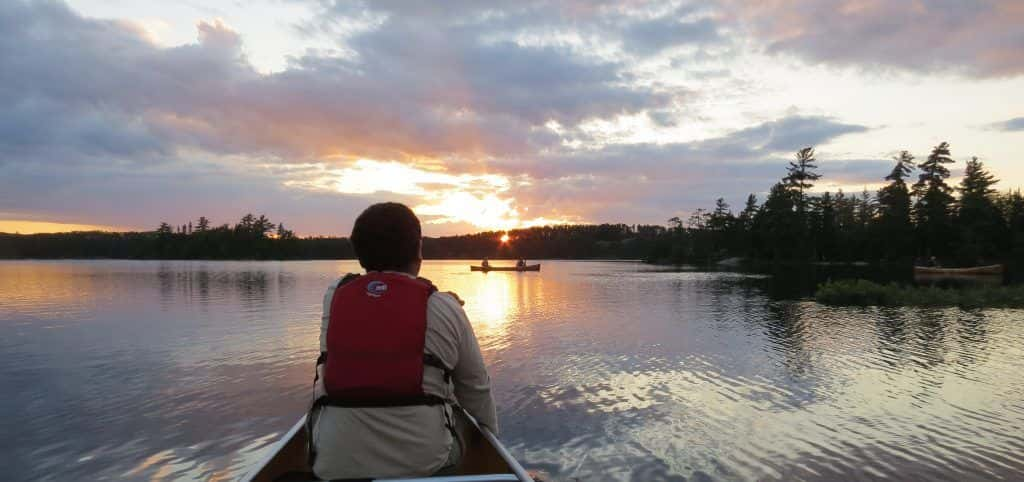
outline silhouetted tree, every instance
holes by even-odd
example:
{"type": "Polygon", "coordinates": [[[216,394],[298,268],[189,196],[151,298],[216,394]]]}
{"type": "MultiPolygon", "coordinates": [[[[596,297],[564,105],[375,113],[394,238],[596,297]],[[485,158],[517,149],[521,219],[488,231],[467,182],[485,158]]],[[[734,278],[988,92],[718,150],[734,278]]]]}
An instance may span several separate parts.
{"type": "Polygon", "coordinates": [[[714,231],[725,232],[731,227],[734,219],[728,204],[724,200],[724,198],[718,198],[716,201],[716,205],[714,210],[710,215],[708,219],[708,228],[714,231]]]}
{"type": "Polygon", "coordinates": [[[951,173],[945,165],[954,162],[950,156],[949,143],[943,142],[934,148],[928,158],[918,166],[921,171],[918,182],[914,186],[913,192],[915,196],[914,215],[918,231],[918,239],[921,246],[921,253],[925,256],[939,256],[948,253],[952,230],[951,215],[954,199],[951,194],[952,188],[945,182],[951,173]]]}
{"type": "Polygon", "coordinates": [[[196,230],[198,232],[205,232],[209,230],[210,224],[209,220],[205,216],[201,216],[197,221],[196,230]]]}
{"type": "Polygon", "coordinates": [[[819,180],[821,175],[815,172],[818,166],[815,164],[814,149],[811,147],[807,147],[800,150],[796,153],[796,162],[790,162],[787,170],[788,174],[783,178],[783,182],[789,187],[795,190],[797,195],[794,199],[797,211],[802,213],[806,208],[807,200],[806,202],[805,191],[813,187],[813,182],[819,180]]]}
{"type": "Polygon", "coordinates": [[[1002,254],[1002,250],[1008,248],[1007,227],[1002,214],[994,201],[995,190],[991,188],[999,181],[986,170],[981,162],[974,156],[966,165],[965,174],[957,190],[961,194],[956,222],[959,232],[960,248],[958,254],[959,261],[963,263],[980,263],[996,258],[1002,254]]]}
{"type": "Polygon", "coordinates": [[[283,223],[278,223],[276,234],[279,239],[290,239],[294,238],[294,233],[291,231],[285,228],[283,223]]]}
{"type": "Polygon", "coordinates": [[[802,237],[805,230],[801,225],[801,220],[795,211],[795,203],[796,193],[782,183],[777,183],[772,188],[765,202],[755,218],[755,229],[762,246],[760,256],[778,260],[789,259],[795,259],[801,256],[800,247],[803,243],[802,237]]]}
{"type": "Polygon", "coordinates": [[[914,254],[913,231],[911,216],[911,201],[910,192],[904,180],[909,177],[914,168],[913,161],[914,157],[906,150],[894,157],[896,164],[890,174],[885,177],[889,184],[880,189],[878,195],[879,210],[878,233],[881,240],[879,251],[884,259],[895,260],[912,258],[914,254]]]}
{"type": "Polygon", "coordinates": [[[834,260],[838,258],[837,245],[836,212],[834,198],[830,192],[826,192],[812,202],[811,222],[812,230],[816,244],[816,251],[820,260],[834,260]]]}

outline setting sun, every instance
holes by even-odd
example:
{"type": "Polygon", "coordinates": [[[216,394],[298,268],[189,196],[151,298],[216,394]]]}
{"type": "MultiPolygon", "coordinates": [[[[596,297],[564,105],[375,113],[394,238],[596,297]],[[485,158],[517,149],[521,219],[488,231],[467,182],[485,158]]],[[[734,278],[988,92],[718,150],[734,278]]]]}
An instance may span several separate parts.
{"type": "Polygon", "coordinates": [[[501,243],[503,243],[504,244],[509,242],[510,240],[510,236],[506,233],[507,234],[503,234],[500,238],[501,243]]]}

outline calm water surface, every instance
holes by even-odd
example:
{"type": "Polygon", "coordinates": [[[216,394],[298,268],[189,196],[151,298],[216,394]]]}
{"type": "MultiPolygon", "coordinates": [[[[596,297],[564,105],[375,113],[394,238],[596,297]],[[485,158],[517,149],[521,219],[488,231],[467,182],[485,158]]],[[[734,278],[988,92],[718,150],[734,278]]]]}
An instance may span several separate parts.
{"type": "MultiPolygon", "coordinates": [[[[1024,310],[836,309],[801,300],[772,300],[758,279],[734,273],[662,272],[635,263],[547,261],[540,273],[469,273],[466,262],[427,262],[423,274],[464,298],[493,378],[503,438],[523,464],[560,480],[940,479],[1024,479],[1024,310]]],[[[354,262],[0,261],[0,453],[6,480],[161,479],[225,479],[239,476],[305,410],[316,355],[320,304],[326,285],[340,274],[358,268],[354,262]]]]}

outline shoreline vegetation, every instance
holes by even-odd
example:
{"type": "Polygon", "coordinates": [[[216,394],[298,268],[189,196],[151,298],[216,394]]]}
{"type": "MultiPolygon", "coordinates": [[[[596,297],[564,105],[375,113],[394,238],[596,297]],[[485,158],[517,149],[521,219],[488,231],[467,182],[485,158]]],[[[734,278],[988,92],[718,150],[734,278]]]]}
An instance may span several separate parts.
{"type": "MultiPolygon", "coordinates": [[[[665,225],[614,224],[545,226],[507,231],[513,241],[507,244],[498,241],[503,232],[493,231],[465,235],[424,238],[423,253],[426,259],[519,259],[639,259],[655,264],[733,267],[746,263],[829,265],[895,265],[908,267],[931,260],[945,267],[1003,264],[1011,274],[1024,272],[1024,196],[1019,189],[999,194],[993,187],[999,182],[976,157],[966,162],[964,175],[957,187],[949,186],[950,144],[942,142],[920,163],[906,150],[893,157],[894,164],[881,189],[873,193],[811,192],[820,177],[813,147],[801,148],[785,169],[785,175],[771,188],[763,204],[751,193],[737,215],[721,197],[712,210],[697,209],[685,220],[672,216],[665,225]],[[919,171],[916,182],[909,182],[914,171],[919,171]]],[[[204,216],[177,226],[162,222],[156,230],[145,232],[87,232],[21,235],[0,233],[0,259],[96,258],[157,259],[245,259],[249,260],[354,259],[350,242],[344,237],[298,237],[281,223],[248,213],[236,223],[215,226],[204,216]]]]}
{"type": "Polygon", "coordinates": [[[990,308],[1024,308],[1024,285],[1002,285],[970,284],[955,288],[946,288],[934,286],[918,286],[900,285],[896,283],[882,284],[862,279],[829,281],[820,286],[814,296],[815,301],[829,306],[881,306],[885,307],[908,306],[931,307],[990,308]]]}

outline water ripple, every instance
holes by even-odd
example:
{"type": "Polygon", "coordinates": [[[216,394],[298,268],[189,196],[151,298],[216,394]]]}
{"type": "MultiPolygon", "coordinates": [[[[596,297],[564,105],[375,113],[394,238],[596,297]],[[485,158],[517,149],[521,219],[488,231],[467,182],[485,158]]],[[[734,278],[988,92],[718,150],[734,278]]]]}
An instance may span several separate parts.
{"type": "MultiPolygon", "coordinates": [[[[544,273],[469,273],[464,262],[427,262],[424,275],[464,298],[491,373],[505,441],[526,466],[545,472],[551,480],[785,480],[888,479],[969,480],[1018,479],[1024,476],[1024,376],[1024,326],[1020,310],[986,310],[825,307],[809,301],[774,301],[738,273],[665,272],[629,263],[545,262],[544,273]]],[[[11,462],[8,480],[105,479],[230,479],[238,476],[297,419],[308,401],[311,369],[317,350],[321,297],[329,280],[357,268],[353,262],[67,262],[0,262],[0,376],[6,396],[0,400],[0,429],[11,435],[0,446],[11,462]]]]}

